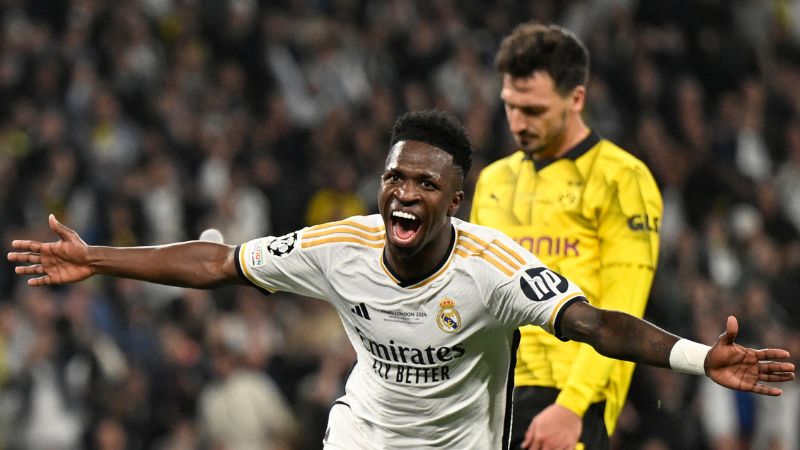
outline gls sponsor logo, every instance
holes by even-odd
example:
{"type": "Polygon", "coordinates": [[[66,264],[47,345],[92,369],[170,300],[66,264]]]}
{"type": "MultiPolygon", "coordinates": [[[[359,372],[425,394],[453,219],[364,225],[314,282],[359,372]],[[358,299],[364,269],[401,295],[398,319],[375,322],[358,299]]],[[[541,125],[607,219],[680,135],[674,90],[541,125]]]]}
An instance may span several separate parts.
{"type": "Polygon", "coordinates": [[[551,270],[543,267],[527,269],[524,276],[520,278],[520,286],[524,294],[530,299],[534,301],[545,301],[550,299],[559,294],[565,293],[568,289],[569,283],[566,278],[551,270]]]}
{"type": "Polygon", "coordinates": [[[634,215],[628,218],[627,223],[629,228],[634,231],[658,232],[660,227],[660,217],[652,217],[646,214],[637,214],[639,215],[634,215]]]}

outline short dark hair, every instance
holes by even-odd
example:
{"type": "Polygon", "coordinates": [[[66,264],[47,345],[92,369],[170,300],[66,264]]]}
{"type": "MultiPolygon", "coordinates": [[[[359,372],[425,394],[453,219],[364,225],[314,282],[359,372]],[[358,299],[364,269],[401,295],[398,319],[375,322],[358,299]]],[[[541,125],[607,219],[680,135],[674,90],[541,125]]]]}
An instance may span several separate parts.
{"type": "Polygon", "coordinates": [[[507,74],[513,77],[527,77],[538,71],[546,71],[554,81],[557,92],[563,96],[579,85],[587,85],[589,70],[589,54],[582,42],[571,32],[557,25],[546,25],[534,22],[528,22],[519,25],[502,40],[495,62],[496,71],[501,74],[507,74]]]}
{"type": "Polygon", "coordinates": [[[403,114],[395,122],[391,133],[390,147],[401,141],[412,140],[426,143],[436,147],[452,155],[454,163],[461,171],[462,179],[465,179],[471,167],[472,161],[472,155],[471,143],[466,131],[455,116],[447,112],[436,110],[425,110],[423,111],[414,111],[403,114]]]}

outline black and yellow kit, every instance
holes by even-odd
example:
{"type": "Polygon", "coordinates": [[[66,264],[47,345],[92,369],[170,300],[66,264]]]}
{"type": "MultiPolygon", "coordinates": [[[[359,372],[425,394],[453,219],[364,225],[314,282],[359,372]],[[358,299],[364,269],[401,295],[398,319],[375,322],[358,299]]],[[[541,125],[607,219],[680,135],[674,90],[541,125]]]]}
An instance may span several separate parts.
{"type": "MultiPolygon", "coordinates": [[[[638,317],[643,317],[658,257],[659,229],[663,206],[657,185],[645,164],[614,144],[593,133],[561,157],[552,161],[535,161],[520,151],[493,163],[481,172],[476,188],[471,215],[471,222],[500,229],[535,254],[544,263],[577,284],[585,293],[591,304],[602,308],[624,311],[638,317]]],[[[609,436],[613,431],[628,391],[634,367],[633,363],[604,358],[588,345],[575,342],[563,342],[537,327],[522,327],[515,374],[515,385],[553,387],[560,390],[556,402],[582,417],[590,404],[605,401],[605,421],[609,436]]]]}

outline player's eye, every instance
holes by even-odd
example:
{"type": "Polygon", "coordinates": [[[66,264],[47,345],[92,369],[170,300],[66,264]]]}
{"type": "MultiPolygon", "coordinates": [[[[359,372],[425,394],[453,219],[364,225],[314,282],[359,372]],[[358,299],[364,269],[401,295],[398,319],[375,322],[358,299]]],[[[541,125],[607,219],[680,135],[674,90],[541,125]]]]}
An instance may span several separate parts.
{"type": "Polygon", "coordinates": [[[545,110],[541,108],[529,107],[521,107],[520,110],[524,115],[531,117],[539,116],[545,112],[545,110]]]}
{"type": "Polygon", "coordinates": [[[424,189],[428,189],[430,190],[437,189],[438,186],[436,184],[429,180],[422,180],[420,184],[424,189]]]}
{"type": "Polygon", "coordinates": [[[506,104],[506,108],[510,111],[515,110],[519,111],[523,115],[529,117],[535,117],[543,114],[546,112],[546,108],[535,106],[519,106],[506,104]]]}

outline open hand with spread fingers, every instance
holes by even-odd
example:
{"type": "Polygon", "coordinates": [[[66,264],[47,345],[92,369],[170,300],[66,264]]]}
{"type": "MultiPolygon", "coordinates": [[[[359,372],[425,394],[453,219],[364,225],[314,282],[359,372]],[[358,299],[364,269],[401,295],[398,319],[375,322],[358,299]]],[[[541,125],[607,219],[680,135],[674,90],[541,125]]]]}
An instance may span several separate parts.
{"type": "Polygon", "coordinates": [[[782,389],[762,384],[766,382],[781,382],[790,381],[795,378],[795,365],[789,362],[781,361],[790,357],[789,351],[779,349],[764,349],[758,350],[744,347],[733,342],[738,332],[738,320],[730,315],[727,320],[726,329],[708,353],[705,362],[705,372],[712,380],[721,385],[729,388],[763,395],[776,396],[781,395],[782,389]]]}
{"type": "Polygon", "coordinates": [[[80,281],[94,275],[90,264],[89,247],[79,236],[75,231],[62,224],[51,214],[49,218],[50,229],[61,239],[55,242],[44,243],[30,240],[15,240],[10,244],[15,251],[8,254],[8,260],[15,263],[24,264],[15,267],[16,274],[23,275],[35,275],[26,282],[31,286],[39,286],[70,283],[80,281]]]}

